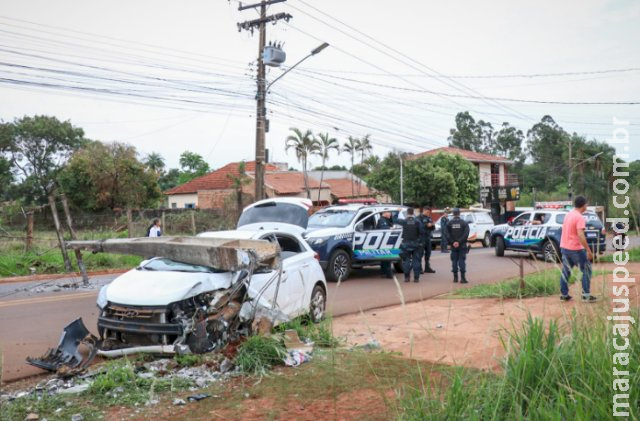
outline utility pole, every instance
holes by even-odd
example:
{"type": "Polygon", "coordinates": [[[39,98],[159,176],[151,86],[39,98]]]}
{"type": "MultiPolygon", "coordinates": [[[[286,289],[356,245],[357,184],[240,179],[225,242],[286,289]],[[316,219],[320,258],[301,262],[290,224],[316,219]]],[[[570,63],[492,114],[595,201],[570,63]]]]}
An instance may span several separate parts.
{"type": "Polygon", "coordinates": [[[243,6],[241,2],[237,10],[242,11],[244,10],[260,8],[260,18],[254,20],[237,23],[239,31],[244,29],[253,32],[256,27],[259,31],[259,47],[257,77],[257,91],[256,98],[257,102],[256,115],[255,169],[255,196],[254,200],[258,201],[264,198],[265,147],[266,117],[266,113],[265,98],[266,100],[265,66],[263,58],[263,53],[266,41],[266,24],[270,22],[274,23],[282,19],[286,21],[290,20],[292,16],[286,13],[279,13],[267,16],[266,11],[267,6],[286,1],[286,0],[263,0],[259,3],[243,6]]]}

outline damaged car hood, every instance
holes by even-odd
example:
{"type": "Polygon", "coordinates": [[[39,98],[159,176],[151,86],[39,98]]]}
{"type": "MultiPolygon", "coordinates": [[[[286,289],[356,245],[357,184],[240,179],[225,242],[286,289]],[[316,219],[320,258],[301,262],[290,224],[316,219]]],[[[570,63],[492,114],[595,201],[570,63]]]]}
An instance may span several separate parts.
{"type": "Polygon", "coordinates": [[[106,295],[107,300],[112,303],[140,306],[162,306],[194,296],[209,291],[231,287],[232,276],[230,272],[216,273],[207,273],[151,271],[143,269],[134,269],[120,276],[107,286],[106,295]]]}

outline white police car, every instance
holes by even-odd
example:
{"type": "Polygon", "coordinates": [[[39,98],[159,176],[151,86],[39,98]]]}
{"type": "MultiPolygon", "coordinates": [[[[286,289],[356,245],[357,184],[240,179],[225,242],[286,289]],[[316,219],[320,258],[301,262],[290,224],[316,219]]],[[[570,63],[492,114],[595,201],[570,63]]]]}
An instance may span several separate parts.
{"type": "MultiPolygon", "coordinates": [[[[545,262],[557,262],[559,258],[560,243],[564,219],[568,212],[567,210],[560,210],[540,209],[535,211],[522,213],[509,223],[496,226],[491,232],[491,244],[495,249],[496,256],[504,256],[505,250],[524,252],[543,255],[545,262]]],[[[587,210],[583,215],[586,222],[586,228],[585,232],[588,244],[594,253],[603,254],[606,249],[606,232],[602,223],[596,213],[587,210]]]]}

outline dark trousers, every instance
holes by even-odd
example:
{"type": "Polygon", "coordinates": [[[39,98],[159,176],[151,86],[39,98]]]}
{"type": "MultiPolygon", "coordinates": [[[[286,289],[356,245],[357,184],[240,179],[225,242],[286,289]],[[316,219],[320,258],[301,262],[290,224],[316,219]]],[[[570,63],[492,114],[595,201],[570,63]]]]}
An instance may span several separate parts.
{"type": "Polygon", "coordinates": [[[447,250],[448,246],[448,238],[445,236],[447,235],[442,234],[441,239],[441,251],[443,251],[447,250]]]}
{"type": "Polygon", "coordinates": [[[432,242],[430,237],[429,239],[427,239],[424,245],[424,269],[426,270],[431,267],[430,266],[430,259],[432,251],[432,242]]]}
{"type": "Polygon", "coordinates": [[[403,258],[403,267],[404,275],[405,279],[409,279],[412,270],[413,270],[415,279],[418,279],[420,275],[421,269],[422,247],[419,244],[416,243],[412,244],[403,244],[401,247],[403,258]]]}
{"type": "Polygon", "coordinates": [[[562,258],[562,271],[560,283],[561,293],[564,296],[568,295],[569,291],[568,281],[571,275],[572,268],[578,265],[582,273],[582,293],[587,296],[590,295],[590,285],[592,273],[592,267],[591,263],[588,259],[586,250],[570,250],[562,248],[561,250],[562,258]]]}
{"type": "Polygon", "coordinates": [[[465,273],[466,271],[466,260],[467,250],[466,245],[461,245],[456,248],[452,247],[450,256],[452,264],[452,273],[458,273],[458,271],[465,273]]]}

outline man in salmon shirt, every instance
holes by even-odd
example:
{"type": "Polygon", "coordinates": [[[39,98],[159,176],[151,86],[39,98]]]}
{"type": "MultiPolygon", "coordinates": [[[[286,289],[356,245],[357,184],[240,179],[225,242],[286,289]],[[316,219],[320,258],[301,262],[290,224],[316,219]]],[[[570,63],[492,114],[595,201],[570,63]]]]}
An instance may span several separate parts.
{"type": "Polygon", "coordinates": [[[585,302],[596,302],[598,298],[590,294],[590,284],[592,272],[591,262],[593,259],[593,254],[587,243],[585,232],[586,224],[583,214],[587,209],[587,202],[586,198],[582,196],[577,196],[574,202],[574,209],[566,215],[563,223],[561,237],[562,271],[560,282],[561,294],[560,301],[568,301],[572,298],[569,294],[568,280],[571,275],[571,271],[574,266],[579,266],[582,273],[582,300],[585,302]]]}

